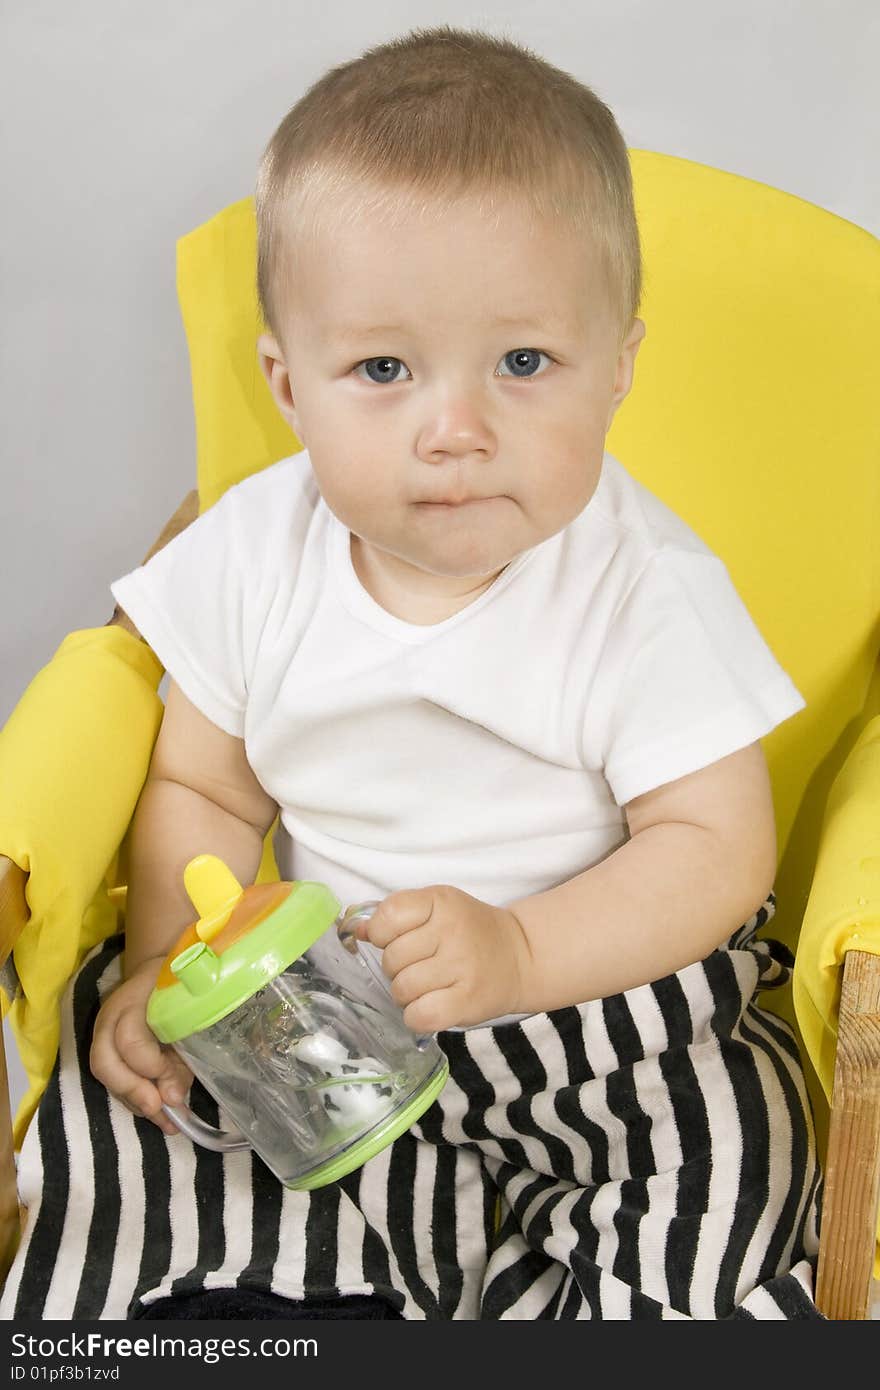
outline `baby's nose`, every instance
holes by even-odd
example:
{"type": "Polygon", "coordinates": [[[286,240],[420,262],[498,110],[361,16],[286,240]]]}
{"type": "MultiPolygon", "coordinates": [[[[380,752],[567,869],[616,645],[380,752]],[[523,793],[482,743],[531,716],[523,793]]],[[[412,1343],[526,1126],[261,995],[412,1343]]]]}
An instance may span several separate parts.
{"type": "Polygon", "coordinates": [[[486,403],[477,392],[469,393],[459,391],[446,393],[422,421],[417,450],[419,457],[428,462],[439,462],[450,457],[460,458],[472,454],[487,458],[494,457],[497,446],[496,434],[486,403]]]}

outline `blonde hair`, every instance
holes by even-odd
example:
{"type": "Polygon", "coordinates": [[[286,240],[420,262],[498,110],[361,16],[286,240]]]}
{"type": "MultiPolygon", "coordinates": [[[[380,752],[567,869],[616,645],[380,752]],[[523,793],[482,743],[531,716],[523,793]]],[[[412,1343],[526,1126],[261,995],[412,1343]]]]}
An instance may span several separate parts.
{"type": "Polygon", "coordinates": [[[375,213],[391,218],[421,198],[425,215],[439,199],[478,194],[484,207],[494,207],[492,193],[524,195],[535,215],[567,217],[575,230],[591,236],[603,260],[612,308],[625,335],[638,309],[641,285],[641,261],[627,146],[611,112],[589,88],[516,42],[484,33],[442,26],[415,30],[332,69],[311,86],[278,126],[263,155],[257,182],[258,295],[265,324],[277,337],[289,274],[290,235],[319,237],[322,202],[338,194],[352,219],[375,213]]]}

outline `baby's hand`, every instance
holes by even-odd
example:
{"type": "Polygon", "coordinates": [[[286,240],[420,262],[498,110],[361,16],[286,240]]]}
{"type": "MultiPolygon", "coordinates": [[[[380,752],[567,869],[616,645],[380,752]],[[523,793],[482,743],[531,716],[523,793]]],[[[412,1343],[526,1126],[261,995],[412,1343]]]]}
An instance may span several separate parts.
{"type": "Polygon", "coordinates": [[[90,1054],[90,1067],[93,1075],[132,1111],[150,1119],[167,1134],[177,1133],[177,1127],[161,1110],[162,1103],[179,1104],[186,1098],[193,1075],[173,1050],[160,1044],[146,1022],[146,1006],[160,969],[162,958],[144,961],[103,1003],[97,1015],[90,1054]]]}
{"type": "Polygon", "coordinates": [[[404,1021],[415,1033],[436,1032],[448,1027],[476,1024],[507,1013],[522,1012],[518,1005],[529,960],[529,946],[519,921],[510,910],[491,906],[453,887],[443,885],[397,892],[385,898],[371,918],[357,927],[358,935],[384,951],[383,968],[391,981],[392,996],[404,1010],[404,1021]]]}

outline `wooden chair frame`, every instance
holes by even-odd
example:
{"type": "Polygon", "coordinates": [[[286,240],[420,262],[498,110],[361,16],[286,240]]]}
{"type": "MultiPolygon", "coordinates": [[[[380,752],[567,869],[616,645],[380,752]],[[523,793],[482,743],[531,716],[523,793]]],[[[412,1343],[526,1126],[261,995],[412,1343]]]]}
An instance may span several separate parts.
{"type": "MultiPolygon", "coordinates": [[[[880,1204],[880,955],[852,950],[845,956],[838,1024],[838,1036],[827,1154],[816,1296],[819,1310],[833,1320],[859,1320],[869,1318],[878,1208],[880,1204]]],[[[22,1216],[18,1201],[5,1051],[0,1034],[0,1281],[6,1276],[18,1243],[22,1216]]],[[[29,917],[25,891],[26,875],[14,862],[0,855],[0,967],[6,961],[29,917]]],[[[145,561],[189,524],[198,513],[198,493],[189,493],[145,557],[145,561]]],[[[109,622],[140,636],[125,614],[117,608],[109,622]]]]}

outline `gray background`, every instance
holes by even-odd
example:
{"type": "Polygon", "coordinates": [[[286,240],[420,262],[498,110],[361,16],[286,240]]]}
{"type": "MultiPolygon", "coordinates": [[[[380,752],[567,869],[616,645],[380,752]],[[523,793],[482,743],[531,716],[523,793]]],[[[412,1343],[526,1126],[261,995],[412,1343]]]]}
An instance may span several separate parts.
{"type": "MultiPolygon", "coordinates": [[[[175,239],[250,191],[261,150],[284,112],[326,68],[413,27],[448,22],[511,36],[588,83],[613,107],[629,144],[695,159],[772,184],[880,233],[880,110],[875,93],[880,47],[880,11],[875,0],[547,0],[514,0],[477,7],[458,1],[266,0],[28,0],[0,10],[0,161],[4,194],[1,393],[4,422],[0,506],[0,721],[6,720],[22,690],[69,630],[104,623],[112,608],[108,584],[140,559],[194,480],[194,440],[188,362],[175,294],[175,239]]],[[[12,1058],[13,1091],[22,1084],[12,1058]]]]}

